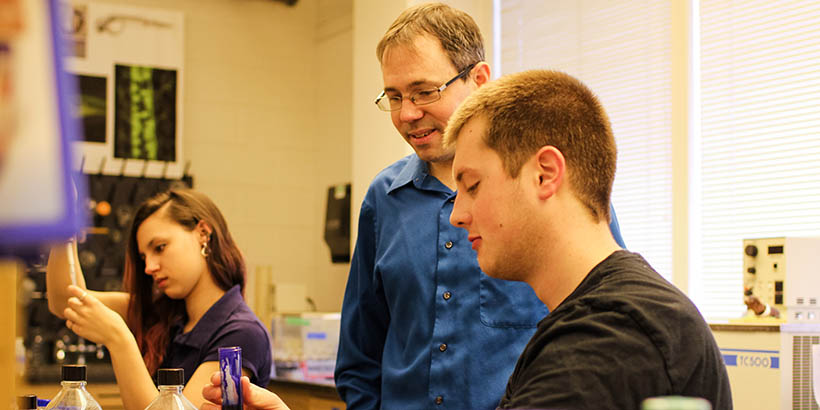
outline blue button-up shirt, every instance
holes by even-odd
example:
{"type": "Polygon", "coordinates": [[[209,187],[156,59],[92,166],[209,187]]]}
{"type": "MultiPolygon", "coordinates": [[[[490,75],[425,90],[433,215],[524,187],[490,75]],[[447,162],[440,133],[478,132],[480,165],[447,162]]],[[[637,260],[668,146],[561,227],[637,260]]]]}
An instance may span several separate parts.
{"type": "MultiPolygon", "coordinates": [[[[465,230],[449,224],[455,193],[430,174],[427,165],[413,153],[382,171],[373,181],[361,206],[357,240],[343,303],[340,340],[335,378],[337,388],[349,409],[495,409],[519,355],[534,332],[538,322],[547,314],[547,309],[526,283],[497,280],[481,272],[465,230]]],[[[615,238],[621,242],[613,212],[615,238]]]]}

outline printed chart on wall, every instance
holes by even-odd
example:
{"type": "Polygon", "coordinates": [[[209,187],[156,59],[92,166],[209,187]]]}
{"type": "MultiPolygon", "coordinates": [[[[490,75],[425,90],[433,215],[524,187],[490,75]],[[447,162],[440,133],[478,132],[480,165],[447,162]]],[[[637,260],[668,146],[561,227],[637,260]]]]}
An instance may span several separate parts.
{"type": "Polygon", "coordinates": [[[77,76],[80,96],[75,112],[84,129],[81,145],[82,164],[85,173],[116,174],[176,178],[184,172],[182,153],[182,87],[184,16],[179,12],[161,9],[131,7],[77,0],[65,3],[62,24],[65,38],[73,45],[73,55],[67,59],[67,68],[77,76]]]}
{"type": "Polygon", "coordinates": [[[13,248],[66,238],[75,233],[81,223],[75,206],[75,196],[82,192],[82,186],[75,192],[71,176],[69,142],[77,138],[79,126],[71,115],[75,90],[73,81],[62,67],[62,51],[57,23],[57,1],[2,0],[0,18],[0,248],[13,248]]]}

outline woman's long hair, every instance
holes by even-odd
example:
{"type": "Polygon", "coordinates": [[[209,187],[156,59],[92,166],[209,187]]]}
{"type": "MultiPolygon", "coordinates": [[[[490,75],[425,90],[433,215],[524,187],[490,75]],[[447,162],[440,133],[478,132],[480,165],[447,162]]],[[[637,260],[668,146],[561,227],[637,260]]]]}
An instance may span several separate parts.
{"type": "Polygon", "coordinates": [[[170,329],[172,324],[185,317],[185,300],[175,300],[170,298],[156,288],[150,275],[145,274],[145,262],[140,256],[136,237],[138,228],[150,216],[168,203],[166,214],[170,220],[174,221],[191,232],[203,220],[212,230],[207,244],[210,251],[206,259],[208,270],[218,286],[226,291],[235,285],[239,285],[244,296],[246,270],[244,260],[229,231],[225,220],[215,204],[205,195],[189,189],[172,189],[145,200],[135,214],[132,223],[126,251],[123,284],[124,290],[130,294],[126,322],[134,334],[149,373],[153,375],[162,363],[170,340],[170,329]]]}

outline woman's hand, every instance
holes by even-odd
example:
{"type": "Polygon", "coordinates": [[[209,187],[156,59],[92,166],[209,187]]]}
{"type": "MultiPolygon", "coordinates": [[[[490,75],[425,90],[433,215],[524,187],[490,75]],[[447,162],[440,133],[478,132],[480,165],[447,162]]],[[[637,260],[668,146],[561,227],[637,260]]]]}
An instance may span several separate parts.
{"type": "Polygon", "coordinates": [[[116,345],[126,337],[132,337],[131,333],[122,317],[115,311],[107,307],[95,297],[83,289],[73,285],[68,285],[68,292],[72,295],[67,302],[68,306],[63,311],[67,327],[79,336],[96,343],[106,345],[110,350],[116,349],[116,345]]]}
{"type": "MultiPolygon", "coordinates": [[[[240,381],[242,392],[242,399],[245,410],[290,410],[288,407],[277,395],[270,391],[251,384],[247,376],[242,376],[240,381]]],[[[212,403],[204,403],[199,410],[220,410],[222,401],[221,376],[221,372],[214,372],[211,377],[211,385],[206,385],[203,389],[203,397],[212,403]]]]}

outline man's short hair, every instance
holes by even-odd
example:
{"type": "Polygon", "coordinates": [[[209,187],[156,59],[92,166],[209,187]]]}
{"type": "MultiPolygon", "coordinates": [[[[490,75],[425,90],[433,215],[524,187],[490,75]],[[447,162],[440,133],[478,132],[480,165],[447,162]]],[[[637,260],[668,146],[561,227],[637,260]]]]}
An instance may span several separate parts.
{"type": "Polygon", "coordinates": [[[445,133],[444,146],[453,146],[463,126],[473,117],[484,118],[487,122],[487,132],[483,139],[487,146],[497,152],[507,173],[513,178],[517,177],[523,164],[543,146],[554,146],[564,155],[567,165],[567,174],[573,190],[577,196],[590,210],[597,220],[609,220],[610,196],[616,168],[616,146],[608,117],[597,97],[579,80],[562,72],[546,70],[533,70],[504,76],[481,87],[470,95],[451,116],[445,133]]]}
{"type": "Polygon", "coordinates": [[[412,46],[414,40],[420,35],[426,34],[438,39],[456,70],[460,72],[470,65],[484,60],[485,53],[482,36],[476,22],[467,14],[442,3],[430,3],[418,5],[407,9],[400,14],[387,31],[377,46],[377,56],[380,63],[387,48],[397,45],[412,46]]]}

